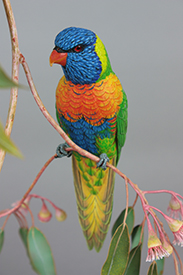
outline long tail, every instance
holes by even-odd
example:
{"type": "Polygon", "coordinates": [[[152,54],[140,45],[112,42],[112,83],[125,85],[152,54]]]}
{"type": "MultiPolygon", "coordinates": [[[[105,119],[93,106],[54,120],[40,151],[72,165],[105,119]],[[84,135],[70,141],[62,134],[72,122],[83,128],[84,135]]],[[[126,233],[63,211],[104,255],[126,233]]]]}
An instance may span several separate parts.
{"type": "MultiPolygon", "coordinates": [[[[96,168],[96,163],[88,159],[83,157],[76,153],[77,154],[73,154],[72,159],[74,179],[74,183],[76,196],[79,219],[82,229],[87,241],[88,246],[90,250],[94,247],[98,253],[101,248],[107,233],[110,223],[113,205],[113,195],[115,174],[111,169],[107,168],[105,171],[99,168],[96,168]]],[[[115,157],[109,162],[115,166],[116,162],[115,157]]]]}

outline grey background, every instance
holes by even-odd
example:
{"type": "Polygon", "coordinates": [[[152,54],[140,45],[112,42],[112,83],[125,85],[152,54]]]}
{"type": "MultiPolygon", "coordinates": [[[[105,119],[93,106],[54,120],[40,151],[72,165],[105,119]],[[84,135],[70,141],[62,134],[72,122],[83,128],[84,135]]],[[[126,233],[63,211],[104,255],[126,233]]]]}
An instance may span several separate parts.
{"type": "MultiPolygon", "coordinates": [[[[53,47],[54,38],[59,31],[69,26],[75,26],[84,27],[95,31],[105,44],[114,70],[120,79],[128,97],[129,107],[129,125],[126,143],[119,164],[119,169],[124,173],[143,190],[170,189],[183,194],[182,182],[183,128],[182,120],[183,114],[183,95],[182,91],[183,83],[183,1],[173,0],[104,1],[98,0],[88,1],[84,0],[70,1],[35,1],[11,0],[18,30],[20,49],[25,56],[31,70],[34,81],[42,100],[49,112],[55,119],[55,90],[62,73],[61,69],[57,66],[50,67],[48,59],[53,47]]],[[[40,228],[47,237],[52,248],[58,274],[99,274],[107,255],[110,239],[110,229],[101,252],[88,251],[83,234],[78,221],[70,159],[53,161],[39,181],[33,192],[49,198],[66,211],[68,216],[66,222],[60,223],[54,218],[47,224],[40,223],[36,217],[41,205],[40,201],[32,200],[31,207],[35,217],[36,226],[40,228]]],[[[46,160],[55,153],[55,149],[62,140],[58,134],[45,119],[38,108],[29,90],[20,90],[12,138],[21,150],[24,156],[23,161],[7,155],[0,177],[0,209],[10,208],[11,203],[21,198],[46,160]]],[[[18,236],[18,224],[12,216],[6,226],[4,246],[0,258],[0,275],[34,274],[30,266],[23,246],[18,236]]],[[[11,69],[11,49],[8,28],[2,4],[0,2],[0,62],[10,75],[11,69]]],[[[125,206],[125,193],[124,182],[117,175],[115,188],[112,224],[125,206]]],[[[169,201],[169,195],[147,195],[149,203],[166,211],[169,201]]],[[[0,117],[5,125],[9,101],[9,90],[1,91],[0,110],[0,117]]],[[[141,274],[146,274],[149,264],[145,262],[146,255],[147,227],[143,250],[141,274]]],[[[164,274],[174,274],[173,261],[171,256],[166,262],[164,274]]],[[[141,223],[143,214],[139,200],[136,209],[136,224],[141,223]]],[[[27,84],[22,68],[20,68],[20,83],[27,84]]],[[[134,191],[130,187],[130,205],[135,197],[134,191]]],[[[173,236],[165,224],[171,240],[173,236]]],[[[183,259],[183,250],[178,248],[183,259]]]]}

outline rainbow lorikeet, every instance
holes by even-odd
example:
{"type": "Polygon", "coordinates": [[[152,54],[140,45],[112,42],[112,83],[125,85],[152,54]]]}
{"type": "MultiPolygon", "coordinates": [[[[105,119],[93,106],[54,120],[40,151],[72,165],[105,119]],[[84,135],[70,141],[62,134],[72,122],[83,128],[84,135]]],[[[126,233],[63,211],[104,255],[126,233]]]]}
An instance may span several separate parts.
{"type": "MultiPolygon", "coordinates": [[[[86,29],[73,27],[69,27],[61,31],[56,37],[55,42],[55,46],[50,56],[50,65],[56,63],[61,65],[64,73],[64,75],[60,80],[56,90],[56,113],[59,124],[68,135],[77,145],[95,155],[101,158],[98,164],[82,156],[76,152],[72,152],[72,163],[75,189],[79,220],[84,234],[86,238],[89,249],[95,247],[96,251],[99,251],[103,243],[109,227],[111,218],[113,203],[113,196],[115,173],[110,169],[105,166],[107,161],[116,167],[119,160],[121,149],[125,142],[127,127],[127,98],[119,80],[112,70],[108,55],[103,43],[95,33],[86,29]]],[[[63,144],[59,146],[57,151],[59,156],[70,155],[64,148],[68,144],[63,144]]]]}

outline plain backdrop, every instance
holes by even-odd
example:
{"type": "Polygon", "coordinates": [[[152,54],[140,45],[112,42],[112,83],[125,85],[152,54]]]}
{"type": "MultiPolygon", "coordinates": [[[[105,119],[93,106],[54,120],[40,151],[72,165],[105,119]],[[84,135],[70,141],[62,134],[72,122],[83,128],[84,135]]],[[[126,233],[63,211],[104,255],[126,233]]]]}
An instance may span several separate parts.
{"type": "MultiPolygon", "coordinates": [[[[127,137],[118,168],[143,190],[170,189],[183,194],[183,122],[183,22],[183,0],[144,0],[132,1],[118,0],[109,1],[95,0],[41,1],[11,0],[17,27],[20,50],[25,56],[30,68],[37,89],[42,100],[52,117],[56,119],[55,112],[55,90],[58,82],[62,75],[62,69],[57,65],[49,67],[49,56],[54,46],[54,39],[57,33],[68,26],[76,26],[91,29],[101,38],[107,49],[113,69],[119,78],[128,97],[129,109],[129,121],[127,137]]],[[[65,222],[60,223],[53,217],[49,223],[45,224],[38,222],[37,215],[41,206],[41,202],[37,200],[32,200],[31,207],[35,217],[35,223],[45,234],[52,248],[58,274],[71,275],[69,274],[88,275],[99,274],[106,257],[111,237],[111,225],[102,250],[98,253],[88,250],[78,219],[73,183],[71,164],[71,159],[55,160],[46,170],[32,192],[47,197],[66,211],[68,216],[65,222]]],[[[46,120],[38,108],[29,89],[19,91],[16,115],[12,133],[12,138],[24,155],[23,161],[7,154],[0,177],[0,210],[7,208],[24,194],[47,159],[54,154],[57,145],[63,141],[59,135],[46,120]]],[[[34,274],[18,234],[18,224],[12,215],[5,229],[5,242],[0,258],[0,275],[7,275],[34,274]]],[[[8,27],[2,3],[0,3],[0,62],[7,73],[11,74],[11,47],[8,27]]],[[[124,181],[117,176],[116,178],[112,224],[125,206],[125,194],[124,181]]],[[[166,212],[170,195],[147,195],[148,202],[166,212]]],[[[5,125],[9,102],[9,90],[1,90],[0,101],[0,117],[5,125]]],[[[145,261],[147,253],[147,228],[145,228],[145,237],[142,256],[141,275],[146,274],[149,266],[145,261]]],[[[135,224],[142,223],[143,214],[139,200],[135,208],[135,224]]],[[[169,257],[165,262],[165,274],[174,275],[173,258],[169,257]]],[[[27,85],[23,70],[20,66],[20,83],[27,85]]],[[[134,190],[129,188],[130,197],[129,202],[132,206],[135,196],[134,190]]],[[[165,222],[162,220],[172,241],[173,237],[165,222]]],[[[178,248],[181,257],[183,260],[183,248],[178,248]]],[[[30,227],[31,222],[28,216],[30,227]]]]}

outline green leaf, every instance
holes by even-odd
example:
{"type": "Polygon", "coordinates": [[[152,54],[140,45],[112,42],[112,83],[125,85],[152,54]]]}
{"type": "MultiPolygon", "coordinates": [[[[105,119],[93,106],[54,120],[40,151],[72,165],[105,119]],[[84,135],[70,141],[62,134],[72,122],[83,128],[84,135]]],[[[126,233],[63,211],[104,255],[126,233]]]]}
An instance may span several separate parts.
{"type": "Polygon", "coordinates": [[[141,248],[142,244],[139,245],[130,251],[129,259],[128,260],[128,264],[126,269],[124,275],[139,275],[140,270],[141,254],[141,248]]]}
{"type": "Polygon", "coordinates": [[[158,275],[157,266],[156,262],[154,261],[153,261],[148,270],[148,271],[147,275],[158,275]]]}
{"type": "MultiPolygon", "coordinates": [[[[140,238],[142,229],[142,225],[136,225],[138,226],[134,227],[131,237],[132,238],[132,242],[131,249],[132,249],[137,246],[138,246],[139,242],[140,242],[140,238]]],[[[141,242],[143,245],[144,233],[142,235],[141,242]]]]}
{"type": "Polygon", "coordinates": [[[1,251],[3,246],[4,240],[4,230],[0,229],[0,253],[1,251]]]}
{"type": "Polygon", "coordinates": [[[28,231],[29,229],[25,227],[23,227],[19,229],[19,234],[22,241],[25,247],[27,254],[28,257],[30,261],[30,265],[31,264],[34,271],[37,272],[31,262],[31,259],[29,255],[28,248],[28,231]]]}
{"type": "MultiPolygon", "coordinates": [[[[134,225],[134,209],[131,207],[128,208],[128,213],[126,221],[127,227],[128,225],[129,234],[131,235],[132,230],[134,225]]],[[[124,209],[118,217],[113,226],[112,231],[112,236],[113,236],[115,232],[119,225],[121,225],[123,223],[125,212],[126,209],[124,209]]]]}
{"type": "Polygon", "coordinates": [[[165,258],[161,258],[163,259],[156,260],[157,267],[158,275],[162,275],[164,270],[164,266],[165,258]]]}
{"type": "Polygon", "coordinates": [[[0,65],[0,88],[7,88],[18,87],[22,88],[21,87],[23,88],[23,86],[18,84],[11,79],[6,73],[2,67],[0,65]]]}
{"type": "Polygon", "coordinates": [[[42,275],[56,275],[56,271],[51,249],[45,237],[41,231],[35,227],[31,227],[29,230],[28,235],[28,251],[32,266],[36,273],[42,275]]]}
{"type": "Polygon", "coordinates": [[[129,237],[128,228],[126,224],[121,224],[118,228],[112,238],[109,249],[107,258],[103,266],[101,271],[101,275],[123,275],[125,271],[127,265],[129,254],[129,248],[130,244],[129,237]]]}
{"type": "Polygon", "coordinates": [[[24,227],[21,227],[19,230],[19,234],[22,241],[26,249],[26,250],[28,254],[28,245],[27,240],[28,232],[28,228],[24,227]]]}
{"type": "Polygon", "coordinates": [[[21,153],[17,148],[10,138],[10,137],[7,136],[4,131],[2,123],[0,121],[0,148],[9,153],[20,158],[22,158],[23,157],[21,153]]]}

